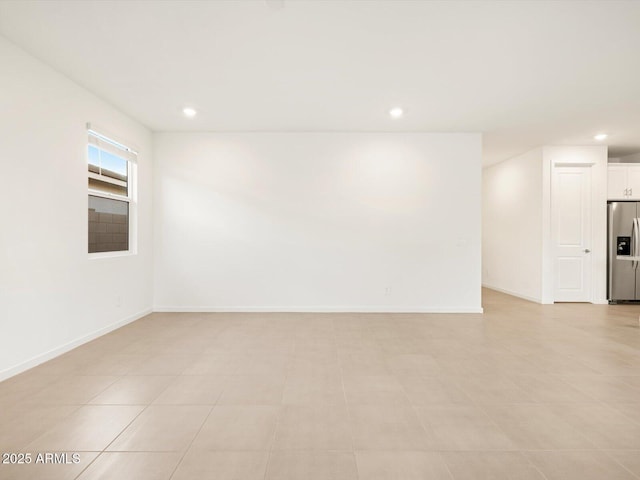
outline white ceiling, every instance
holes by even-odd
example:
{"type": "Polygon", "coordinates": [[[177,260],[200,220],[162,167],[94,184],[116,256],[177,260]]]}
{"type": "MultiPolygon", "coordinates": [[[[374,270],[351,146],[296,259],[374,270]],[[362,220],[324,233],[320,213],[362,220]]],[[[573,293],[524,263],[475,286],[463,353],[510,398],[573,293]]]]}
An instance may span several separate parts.
{"type": "Polygon", "coordinates": [[[284,0],[195,1],[0,1],[0,32],[13,42],[156,131],[479,131],[484,133],[484,162],[488,165],[542,144],[593,144],[593,133],[609,131],[612,156],[640,151],[640,2],[632,1],[442,1],[306,1],[284,0]],[[386,111],[396,104],[405,107],[405,118],[393,122],[386,111]],[[199,110],[197,118],[185,119],[180,110],[187,104],[199,110]]]}

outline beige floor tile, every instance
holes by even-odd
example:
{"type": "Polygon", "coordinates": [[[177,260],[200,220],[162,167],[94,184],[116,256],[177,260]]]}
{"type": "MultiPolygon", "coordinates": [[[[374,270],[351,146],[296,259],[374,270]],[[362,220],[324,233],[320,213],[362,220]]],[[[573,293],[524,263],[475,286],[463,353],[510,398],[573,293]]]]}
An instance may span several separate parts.
{"type": "Polygon", "coordinates": [[[294,356],[287,366],[287,377],[311,377],[315,378],[320,377],[341,377],[342,373],[340,365],[337,359],[332,357],[328,359],[324,356],[316,356],[312,355],[306,356],[294,356]]]}
{"type": "Polygon", "coordinates": [[[382,352],[370,352],[346,351],[342,350],[339,354],[340,365],[344,376],[372,376],[389,375],[392,373],[387,364],[385,356],[382,352]]]}
{"type": "Polygon", "coordinates": [[[44,451],[103,451],[140,413],[144,407],[140,406],[97,406],[83,406],[59,422],[49,430],[29,444],[24,450],[33,452],[44,451]]]}
{"type": "Polygon", "coordinates": [[[562,450],[593,449],[597,447],[585,436],[583,432],[575,428],[564,422],[556,421],[552,422],[536,420],[524,423],[507,423],[500,425],[500,427],[517,448],[524,450],[562,450]]]}
{"type": "Polygon", "coordinates": [[[11,415],[3,418],[0,424],[0,452],[15,452],[20,451],[36,438],[48,431],[55,425],[68,417],[80,407],[76,406],[64,406],[52,405],[48,406],[38,405],[26,406],[28,405],[21,405],[11,410],[11,415]]]}
{"type": "Polygon", "coordinates": [[[194,359],[183,371],[183,375],[233,375],[237,373],[237,367],[241,353],[224,353],[218,352],[216,353],[202,354],[194,359]]]}
{"type": "Polygon", "coordinates": [[[280,413],[281,407],[271,406],[216,406],[210,414],[205,423],[193,442],[192,449],[200,451],[205,450],[269,450],[271,445],[280,413]]]}
{"type": "MultiPolygon", "coordinates": [[[[431,353],[425,343],[424,339],[420,338],[386,338],[383,336],[377,340],[379,347],[385,354],[393,356],[400,355],[404,356],[415,355],[423,355],[430,356],[431,353]]],[[[425,374],[434,374],[437,372],[425,365],[410,365],[398,365],[399,369],[395,373],[399,373],[407,368],[414,373],[417,369],[425,374]]],[[[441,371],[438,369],[438,373],[441,371]]]]}
{"type": "Polygon", "coordinates": [[[506,373],[502,370],[506,367],[503,362],[496,362],[490,356],[483,354],[476,354],[469,353],[459,358],[447,358],[446,360],[438,358],[441,368],[440,374],[449,376],[488,377],[495,377],[496,374],[503,375],[506,373]]]}
{"type": "Polygon", "coordinates": [[[600,403],[568,404],[526,404],[504,405],[486,405],[482,407],[488,414],[508,435],[522,449],[589,449],[598,447],[603,448],[630,448],[639,441],[635,438],[640,436],[640,426],[632,423],[622,414],[600,403]]]}
{"type": "Polygon", "coordinates": [[[420,419],[425,427],[456,425],[491,425],[495,424],[482,408],[474,405],[464,404],[438,404],[422,407],[416,407],[415,409],[420,419]]]}
{"type": "Polygon", "coordinates": [[[34,395],[59,379],[59,376],[35,374],[33,369],[6,380],[0,383],[0,404],[3,408],[0,412],[0,420],[3,412],[13,405],[21,405],[24,398],[34,395]]]}
{"type": "Polygon", "coordinates": [[[173,378],[171,382],[165,390],[157,397],[153,403],[157,405],[215,405],[225,387],[227,381],[227,377],[221,376],[206,376],[185,375],[173,378]]]}
{"type": "Polygon", "coordinates": [[[330,374],[328,375],[290,375],[287,377],[282,395],[282,400],[283,404],[303,405],[345,405],[345,397],[341,377],[337,374],[330,374]]]}
{"type": "Polygon", "coordinates": [[[574,375],[560,377],[567,383],[586,394],[598,400],[605,402],[632,403],[637,402],[640,397],[640,387],[627,384],[618,377],[613,376],[595,375],[574,375]]]}
{"type": "Polygon", "coordinates": [[[310,451],[275,451],[271,452],[266,480],[353,480],[358,478],[358,473],[353,452],[320,451],[316,450],[310,451]]]}
{"type": "Polygon", "coordinates": [[[610,403],[611,408],[623,414],[632,421],[637,424],[640,424],[640,401],[635,403],[610,403]]]}
{"type": "Polygon", "coordinates": [[[171,480],[213,479],[218,480],[264,480],[269,454],[265,451],[246,452],[231,451],[205,452],[190,450],[180,464],[171,480]]]}
{"type": "Polygon", "coordinates": [[[550,375],[509,375],[508,378],[515,384],[529,395],[530,401],[534,402],[553,403],[576,403],[593,402],[595,399],[573,387],[561,379],[550,375]]]}
{"type": "Polygon", "coordinates": [[[351,437],[349,429],[349,418],[347,410],[344,406],[324,405],[308,406],[286,405],[283,409],[276,433],[273,449],[282,450],[314,449],[319,450],[351,450],[351,437]]]}
{"type": "Polygon", "coordinates": [[[149,355],[114,353],[109,352],[87,362],[77,369],[76,375],[111,375],[118,376],[127,374],[133,367],[140,364],[149,355]]]}
{"type": "MultiPolygon", "coordinates": [[[[455,478],[506,478],[539,479],[538,468],[526,463],[514,448],[536,455],[539,467],[546,470],[548,478],[625,478],[627,470],[637,473],[635,455],[640,448],[640,341],[629,327],[637,324],[637,307],[624,305],[536,304],[484,290],[484,315],[388,314],[152,314],[0,384],[0,451],[101,451],[112,442],[131,442],[129,448],[185,449],[191,436],[194,466],[211,451],[219,457],[202,470],[223,474],[252,476],[251,460],[233,462],[231,452],[249,453],[259,459],[272,448],[270,477],[352,475],[346,455],[354,446],[363,454],[442,451],[455,478]],[[197,422],[188,416],[154,414],[155,408],[186,408],[190,406],[210,411],[197,422]],[[151,401],[148,413],[133,421],[151,401]]],[[[121,463],[138,462],[111,454],[97,459],[107,477],[121,463]]],[[[266,473],[260,459],[254,472],[266,473]]]]}
{"type": "Polygon", "coordinates": [[[236,374],[240,375],[275,376],[279,376],[284,377],[287,372],[289,362],[291,357],[289,355],[268,353],[258,353],[254,351],[249,351],[246,355],[238,358],[236,366],[236,374]]]}
{"type": "Polygon", "coordinates": [[[586,426],[580,430],[584,437],[597,447],[601,449],[608,449],[612,450],[619,449],[627,449],[640,450],[640,426],[635,424],[602,424],[598,425],[590,425],[586,426]]]}
{"type": "Polygon", "coordinates": [[[542,473],[534,467],[524,455],[518,452],[443,452],[442,456],[450,472],[455,480],[500,480],[504,479],[523,480],[546,480],[542,473]]]}
{"type": "Polygon", "coordinates": [[[349,406],[351,430],[353,436],[354,450],[425,450],[433,447],[433,437],[427,434],[414,410],[406,407],[372,406],[349,406]]]}
{"type": "Polygon", "coordinates": [[[90,404],[135,405],[149,405],[176,377],[170,376],[163,376],[149,375],[147,376],[126,376],[122,377],[88,402],[90,404]]]}
{"type": "Polygon", "coordinates": [[[612,406],[599,402],[594,403],[574,404],[563,404],[549,405],[549,409],[564,421],[578,428],[582,428],[589,425],[623,425],[638,424],[625,413],[620,411],[612,406]]]}
{"type": "Polygon", "coordinates": [[[432,376],[441,374],[442,372],[440,365],[433,356],[424,354],[398,354],[394,355],[387,355],[386,362],[389,369],[394,375],[401,376],[432,376]]]}
{"type": "Polygon", "coordinates": [[[360,480],[447,480],[453,479],[439,453],[434,452],[408,451],[382,451],[372,452],[356,451],[356,459],[360,480]]]}
{"type": "Polygon", "coordinates": [[[27,464],[16,464],[10,465],[4,464],[0,464],[0,480],[74,480],[99,454],[99,452],[67,452],[58,451],[54,452],[35,452],[31,453],[31,463],[27,464]],[[53,454],[53,456],[47,456],[47,453],[53,454]]]}
{"type": "Polygon", "coordinates": [[[400,376],[399,379],[411,404],[416,405],[425,405],[443,403],[470,403],[471,399],[462,391],[455,380],[449,377],[400,376]]]}
{"type": "Polygon", "coordinates": [[[439,450],[464,450],[468,451],[475,450],[514,450],[515,446],[503,431],[480,408],[472,405],[437,405],[426,407],[417,407],[416,411],[425,428],[433,437],[434,447],[439,450]]]}
{"type": "MultiPolygon", "coordinates": [[[[547,352],[542,354],[534,355],[529,354],[521,356],[524,361],[538,366],[542,373],[553,375],[587,375],[600,373],[581,362],[571,358],[567,355],[551,355],[547,352]]],[[[553,337],[553,333],[549,331],[549,334],[553,337]]]]}
{"type": "Polygon", "coordinates": [[[285,380],[284,376],[239,375],[238,375],[227,377],[225,384],[217,403],[220,405],[281,405],[285,380]]]}
{"type": "Polygon", "coordinates": [[[209,406],[160,406],[153,405],[148,407],[140,416],[136,418],[108,448],[109,451],[152,451],[163,452],[168,451],[177,452],[186,450],[200,429],[211,409],[209,406]]]}
{"type": "Polygon", "coordinates": [[[79,476],[77,480],[110,480],[125,479],[148,480],[169,480],[182,455],[181,453],[171,452],[104,452],[79,476]]]}
{"type": "Polygon", "coordinates": [[[636,388],[640,388],[640,358],[638,358],[634,365],[631,366],[633,373],[628,375],[620,376],[616,376],[620,381],[636,388]]]}
{"type": "MultiPolygon", "coordinates": [[[[534,422],[543,423],[553,423],[557,422],[566,423],[555,407],[558,405],[551,404],[527,403],[525,404],[485,404],[481,405],[481,409],[498,425],[511,424],[521,424],[534,422]]],[[[573,408],[576,404],[567,404],[566,408],[573,408]]]]}
{"type": "Polygon", "coordinates": [[[396,377],[388,375],[386,376],[343,376],[343,385],[347,403],[357,405],[394,405],[398,406],[402,405],[409,406],[408,398],[401,384],[396,377]]]}
{"type": "Polygon", "coordinates": [[[338,352],[337,345],[335,341],[333,333],[328,336],[316,335],[311,334],[303,338],[297,338],[295,348],[293,352],[294,359],[304,358],[323,359],[321,360],[336,362],[338,361],[338,352]]]}
{"type": "Polygon", "coordinates": [[[602,451],[568,451],[566,452],[531,452],[525,453],[531,462],[550,480],[633,480],[637,478],[602,451]]]}
{"type": "Polygon", "coordinates": [[[516,450],[516,446],[512,440],[504,433],[502,429],[495,425],[469,425],[458,424],[454,425],[439,425],[429,428],[434,439],[432,445],[438,450],[467,451],[488,450],[516,450]]]}
{"type": "Polygon", "coordinates": [[[607,451],[607,454],[628,470],[639,478],[640,478],[640,450],[620,450],[618,451],[607,451]]]}
{"type": "Polygon", "coordinates": [[[556,421],[568,423],[583,434],[586,438],[599,448],[606,449],[640,449],[640,425],[633,421],[629,417],[617,410],[601,403],[591,403],[589,404],[565,404],[553,405],[552,408],[557,417],[556,421]]]}
{"type": "Polygon", "coordinates": [[[195,362],[198,357],[196,355],[178,354],[158,354],[145,359],[134,365],[127,373],[127,375],[162,375],[166,376],[179,375],[195,362]]]}
{"type": "Polygon", "coordinates": [[[33,372],[42,375],[77,375],[78,370],[89,362],[94,360],[98,357],[98,352],[92,352],[87,350],[75,349],[49,361],[39,365],[33,369],[33,372]]]}
{"type": "Polygon", "coordinates": [[[499,375],[471,375],[456,378],[457,383],[464,393],[470,397],[474,402],[479,403],[497,404],[498,403],[526,403],[531,402],[531,398],[529,394],[505,376],[499,375]]]}
{"type": "Polygon", "coordinates": [[[46,404],[51,405],[55,404],[66,405],[81,405],[87,403],[96,395],[103,391],[116,381],[119,377],[111,376],[63,376],[36,394],[27,397],[22,400],[29,404],[46,404]]]}

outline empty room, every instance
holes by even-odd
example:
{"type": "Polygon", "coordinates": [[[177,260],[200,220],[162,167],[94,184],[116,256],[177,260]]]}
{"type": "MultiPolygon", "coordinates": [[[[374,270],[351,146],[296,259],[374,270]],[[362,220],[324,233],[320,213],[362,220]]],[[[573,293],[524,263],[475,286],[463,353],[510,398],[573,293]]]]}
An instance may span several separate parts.
{"type": "Polygon", "coordinates": [[[0,480],[640,480],[640,15],[640,2],[631,0],[513,1],[479,0],[0,0],[0,480]]]}

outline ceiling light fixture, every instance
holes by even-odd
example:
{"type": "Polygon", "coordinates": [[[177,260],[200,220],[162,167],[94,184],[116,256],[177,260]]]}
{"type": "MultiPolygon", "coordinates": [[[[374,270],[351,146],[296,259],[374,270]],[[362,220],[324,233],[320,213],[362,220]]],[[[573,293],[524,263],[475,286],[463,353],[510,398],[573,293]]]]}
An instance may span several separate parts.
{"type": "Polygon", "coordinates": [[[184,115],[190,118],[193,118],[197,113],[197,111],[193,108],[189,107],[185,107],[183,110],[184,115]]]}
{"type": "Polygon", "coordinates": [[[597,141],[604,141],[608,136],[608,135],[604,133],[602,133],[595,135],[594,138],[597,141]]]}
{"type": "Polygon", "coordinates": [[[404,112],[403,113],[403,109],[399,107],[394,107],[389,111],[389,115],[394,119],[398,119],[402,117],[404,112]]]}

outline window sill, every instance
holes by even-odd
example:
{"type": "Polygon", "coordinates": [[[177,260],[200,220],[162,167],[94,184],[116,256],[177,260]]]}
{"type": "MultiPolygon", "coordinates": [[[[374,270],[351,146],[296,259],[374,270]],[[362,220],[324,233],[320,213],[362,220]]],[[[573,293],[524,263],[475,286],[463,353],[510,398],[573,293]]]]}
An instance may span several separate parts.
{"type": "Polygon", "coordinates": [[[137,255],[137,252],[129,250],[131,251],[106,252],[87,253],[90,260],[94,260],[110,258],[128,257],[137,255]]]}

